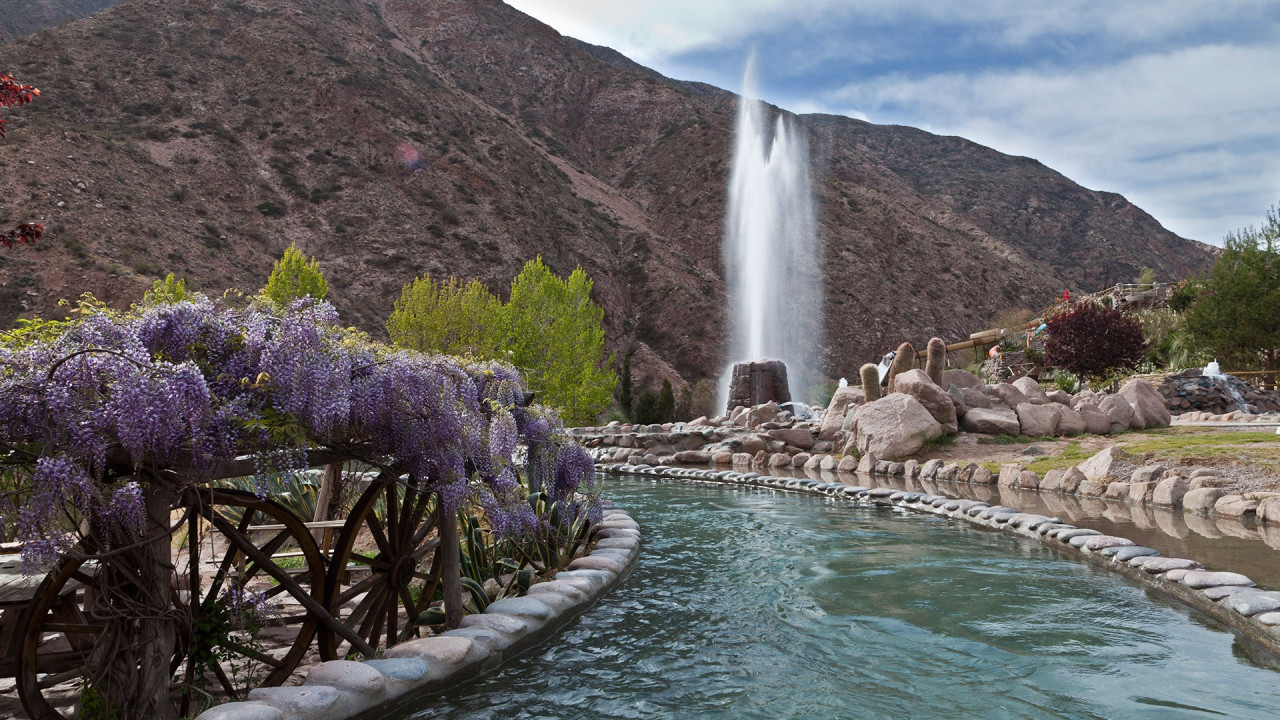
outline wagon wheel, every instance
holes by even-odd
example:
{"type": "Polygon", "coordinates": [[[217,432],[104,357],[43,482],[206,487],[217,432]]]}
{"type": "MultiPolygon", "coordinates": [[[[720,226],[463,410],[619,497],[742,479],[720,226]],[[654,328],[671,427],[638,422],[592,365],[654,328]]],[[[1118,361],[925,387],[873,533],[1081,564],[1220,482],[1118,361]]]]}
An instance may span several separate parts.
{"type": "MultiPolygon", "coordinates": [[[[439,504],[434,492],[411,482],[407,485],[391,479],[378,478],[362,495],[353,507],[337,541],[325,582],[325,605],[331,615],[374,648],[389,647],[418,635],[421,627],[414,622],[429,607],[439,583],[442,553],[434,552],[438,546],[439,504]]],[[[337,646],[341,640],[331,628],[321,627],[319,634],[320,655],[325,661],[341,657],[337,646]]]]}
{"type": "MultiPolygon", "coordinates": [[[[183,715],[194,714],[194,705],[211,696],[221,699],[243,698],[252,687],[281,684],[299,664],[315,634],[318,618],[302,609],[308,604],[318,609],[325,563],[303,523],[275,502],[235,490],[205,489],[185,493],[180,508],[184,513],[174,530],[186,529],[187,539],[175,556],[174,606],[185,627],[180,628],[171,663],[171,696],[183,715]],[[267,627],[259,627],[229,600],[239,592],[261,593],[269,617],[267,627]],[[254,556],[264,560],[283,550],[295,551],[302,567],[293,575],[276,565],[259,563],[254,556]],[[268,531],[249,531],[250,526],[279,526],[268,531]],[[208,533],[210,522],[220,533],[208,533]],[[195,574],[186,570],[193,566],[201,570],[195,574]]],[[[47,577],[26,613],[16,680],[22,702],[32,720],[58,720],[74,716],[74,691],[60,704],[59,695],[79,688],[95,642],[105,626],[104,608],[94,602],[102,595],[94,591],[96,564],[68,557],[47,577]]]]}

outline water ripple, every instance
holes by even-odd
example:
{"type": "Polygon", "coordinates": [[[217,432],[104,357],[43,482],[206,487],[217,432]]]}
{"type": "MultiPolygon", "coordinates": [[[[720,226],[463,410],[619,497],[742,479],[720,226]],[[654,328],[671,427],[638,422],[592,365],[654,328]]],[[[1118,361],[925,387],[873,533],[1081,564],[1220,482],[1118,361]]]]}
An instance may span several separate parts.
{"type": "Polygon", "coordinates": [[[835,506],[820,499],[775,493],[624,481],[612,484],[609,494],[643,525],[645,546],[640,565],[627,582],[548,644],[479,680],[445,694],[428,698],[399,718],[968,718],[1273,718],[1280,714],[1280,687],[1276,673],[1249,662],[1250,653],[1216,624],[1148,593],[1143,589],[1038,544],[972,528],[959,522],[835,506]]]}

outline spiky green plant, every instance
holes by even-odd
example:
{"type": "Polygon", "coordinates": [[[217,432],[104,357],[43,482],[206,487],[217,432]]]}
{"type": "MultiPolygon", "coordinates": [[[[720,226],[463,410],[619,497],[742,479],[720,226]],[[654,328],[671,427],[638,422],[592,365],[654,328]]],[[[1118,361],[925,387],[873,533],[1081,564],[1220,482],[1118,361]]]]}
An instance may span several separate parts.
{"type": "Polygon", "coordinates": [[[929,340],[926,349],[926,373],[934,383],[940,387],[942,386],[942,373],[945,368],[946,356],[946,343],[939,338],[935,337],[929,340]]]}
{"type": "Polygon", "coordinates": [[[887,389],[888,393],[894,392],[894,383],[897,375],[915,368],[916,351],[910,342],[904,342],[898,347],[893,361],[890,366],[887,379],[887,389]]]}
{"type": "Polygon", "coordinates": [[[860,376],[865,398],[865,402],[869,403],[881,398],[880,387],[879,370],[877,365],[868,363],[861,366],[860,371],[860,376]]]}

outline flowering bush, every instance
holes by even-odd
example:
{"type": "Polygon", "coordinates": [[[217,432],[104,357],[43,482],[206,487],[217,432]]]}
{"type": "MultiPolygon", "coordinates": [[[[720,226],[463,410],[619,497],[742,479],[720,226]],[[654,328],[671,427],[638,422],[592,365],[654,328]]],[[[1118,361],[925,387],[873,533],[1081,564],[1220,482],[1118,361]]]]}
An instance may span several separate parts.
{"type": "Polygon", "coordinates": [[[451,512],[469,495],[482,504],[495,530],[504,535],[533,531],[527,497],[514,478],[513,460],[522,445],[527,453],[532,490],[545,489],[555,499],[568,498],[593,477],[592,460],[568,439],[554,414],[539,407],[523,407],[525,393],[515,370],[499,363],[470,364],[454,359],[389,348],[341,326],[332,305],[306,297],[282,309],[261,301],[240,309],[197,295],[179,302],[145,305],[123,315],[99,308],[34,341],[0,345],[0,461],[22,480],[7,491],[26,500],[6,503],[5,525],[16,525],[29,568],[44,566],[73,543],[83,520],[91,520],[103,549],[135,541],[142,532],[142,495],[136,480],[141,472],[177,468],[189,479],[213,476],[219,465],[242,455],[256,455],[264,472],[303,468],[309,451],[329,448],[434,489],[451,512]]]}

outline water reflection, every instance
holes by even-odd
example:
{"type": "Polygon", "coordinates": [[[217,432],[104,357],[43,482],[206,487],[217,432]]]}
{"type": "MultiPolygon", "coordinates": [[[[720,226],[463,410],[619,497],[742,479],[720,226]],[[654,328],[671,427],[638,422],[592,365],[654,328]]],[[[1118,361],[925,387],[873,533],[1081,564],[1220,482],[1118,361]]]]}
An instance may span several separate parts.
{"type": "Polygon", "coordinates": [[[1139,544],[1158,549],[1163,555],[1194,558],[1210,569],[1229,570],[1247,575],[1264,588],[1280,589],[1280,527],[1267,523],[1247,523],[1239,519],[1218,517],[1093,498],[1000,487],[993,485],[975,485],[879,475],[856,475],[815,470],[796,471],[774,470],[774,475],[804,477],[821,481],[895,488],[1003,505],[1027,512],[1057,517],[1067,522],[1128,538],[1139,544]]]}

